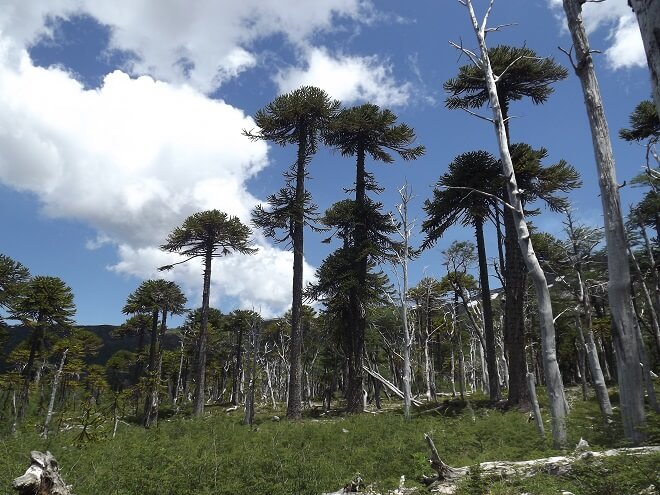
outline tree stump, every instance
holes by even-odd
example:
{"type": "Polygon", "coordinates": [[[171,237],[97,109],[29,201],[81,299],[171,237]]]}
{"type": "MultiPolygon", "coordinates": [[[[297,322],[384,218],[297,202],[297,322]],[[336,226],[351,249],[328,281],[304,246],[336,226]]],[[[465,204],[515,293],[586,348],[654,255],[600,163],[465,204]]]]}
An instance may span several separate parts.
{"type": "Polygon", "coordinates": [[[18,491],[18,495],[73,495],[70,486],[67,486],[59,473],[57,460],[49,452],[44,453],[32,450],[31,455],[31,464],[23,475],[13,480],[12,486],[14,490],[18,491]]]}

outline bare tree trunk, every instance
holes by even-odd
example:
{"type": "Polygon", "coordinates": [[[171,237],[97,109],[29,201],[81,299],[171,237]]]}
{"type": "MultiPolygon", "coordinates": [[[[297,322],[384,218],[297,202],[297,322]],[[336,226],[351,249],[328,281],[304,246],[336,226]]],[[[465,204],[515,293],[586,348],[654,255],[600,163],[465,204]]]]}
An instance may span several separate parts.
{"type": "Polygon", "coordinates": [[[451,349],[451,384],[452,396],[455,397],[456,395],[456,381],[455,376],[456,378],[455,367],[455,361],[454,346],[452,341],[450,341],[451,349]]]}
{"type": "Polygon", "coordinates": [[[628,250],[635,272],[639,280],[639,284],[642,290],[648,309],[652,333],[654,337],[655,344],[660,352],[660,325],[657,313],[654,304],[640,268],[639,264],[630,246],[628,250]]]}
{"type": "Polygon", "coordinates": [[[542,418],[539,405],[537,398],[535,384],[535,378],[533,373],[527,373],[526,377],[528,386],[531,403],[537,429],[538,432],[541,439],[545,439],[545,432],[542,418]]]}
{"type": "Polygon", "coordinates": [[[627,241],[620,206],[620,200],[615,173],[614,160],[608,127],[588,41],[581,14],[582,0],[562,0],[577,59],[575,69],[581,83],[592,135],[593,146],[598,170],[604,219],[608,259],[608,294],[612,319],[612,327],[616,353],[620,400],[620,406],[625,436],[634,443],[640,443],[645,437],[642,429],[645,424],[645,417],[641,371],[638,356],[638,346],[630,291],[631,281],[627,253],[627,241]]]}
{"type": "MultiPolygon", "coordinates": [[[[412,192],[410,187],[407,183],[398,190],[402,202],[397,207],[401,227],[396,227],[402,239],[403,243],[402,252],[397,254],[398,260],[402,268],[402,286],[399,291],[403,332],[403,370],[404,418],[408,420],[411,418],[410,413],[411,399],[412,395],[411,390],[411,361],[412,333],[409,326],[407,301],[406,300],[408,293],[408,260],[410,255],[409,251],[410,227],[408,217],[408,205],[412,198],[412,192]]],[[[395,227],[398,223],[393,220],[395,227]]]]}
{"type": "Polygon", "coordinates": [[[50,422],[52,418],[53,412],[57,389],[62,373],[68,351],[68,348],[64,350],[64,351],[58,368],[53,378],[49,403],[46,417],[44,423],[42,436],[45,438],[48,438],[48,427],[50,422]]]}
{"type": "Polygon", "coordinates": [[[31,457],[31,465],[23,475],[13,480],[12,485],[13,489],[17,491],[19,495],[72,495],[70,486],[67,486],[59,473],[58,464],[56,460],[50,452],[43,453],[36,451],[32,451],[30,455],[31,457]]]}
{"type": "Polygon", "coordinates": [[[650,71],[654,102],[659,115],[660,115],[660,4],[654,0],[630,0],[629,4],[631,5],[636,14],[640,29],[650,71]]]}
{"type": "Polygon", "coordinates": [[[173,404],[176,406],[179,395],[182,390],[182,374],[184,359],[184,342],[182,337],[180,344],[180,359],[178,371],[177,375],[177,379],[174,393],[173,404]]]}
{"type": "Polygon", "coordinates": [[[496,82],[491,66],[485,41],[487,14],[480,27],[470,0],[465,0],[479,45],[480,57],[473,56],[473,60],[478,63],[483,70],[487,85],[490,103],[493,113],[493,121],[499,147],[504,176],[508,178],[507,185],[508,195],[518,236],[518,241],[528,272],[534,283],[537,295],[543,357],[544,372],[552,421],[553,443],[557,448],[566,444],[566,431],[565,418],[567,411],[563,385],[556,355],[555,333],[550,294],[545,277],[534,251],[525,219],[507,141],[507,137],[497,91],[496,82]]]}
{"type": "Polygon", "coordinates": [[[256,378],[257,361],[257,357],[259,345],[259,323],[254,320],[251,334],[251,351],[252,353],[249,374],[249,379],[247,396],[245,402],[245,413],[243,421],[243,424],[248,425],[252,425],[254,421],[254,394],[256,378]]]}

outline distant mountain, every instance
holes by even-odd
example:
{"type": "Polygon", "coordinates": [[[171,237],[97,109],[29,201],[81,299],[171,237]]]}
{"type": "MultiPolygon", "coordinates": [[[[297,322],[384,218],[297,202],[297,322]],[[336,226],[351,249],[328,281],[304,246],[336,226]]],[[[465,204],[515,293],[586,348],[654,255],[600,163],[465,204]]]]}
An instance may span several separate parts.
{"type": "MultiPolygon", "coordinates": [[[[127,337],[119,339],[115,339],[111,337],[111,332],[118,326],[110,325],[81,325],[76,327],[78,328],[89,331],[99,336],[103,340],[103,345],[99,350],[97,355],[92,357],[87,360],[88,364],[105,364],[110,357],[119,350],[123,350],[136,351],[138,343],[138,337],[127,337]]],[[[0,345],[0,372],[4,372],[7,368],[4,357],[8,355],[16,346],[29,337],[30,333],[29,329],[25,326],[19,325],[19,326],[8,327],[9,337],[3,348],[0,345]]],[[[178,339],[170,330],[165,336],[164,348],[168,350],[178,349],[178,339]]],[[[148,347],[149,337],[145,336],[145,343],[148,347]]]]}

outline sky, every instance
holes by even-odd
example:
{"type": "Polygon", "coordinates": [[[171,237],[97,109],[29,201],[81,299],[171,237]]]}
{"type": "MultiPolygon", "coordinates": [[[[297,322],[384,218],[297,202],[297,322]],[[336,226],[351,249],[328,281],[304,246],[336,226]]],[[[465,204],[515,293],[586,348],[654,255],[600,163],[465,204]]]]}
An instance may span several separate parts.
{"type": "MultiPolygon", "coordinates": [[[[251,210],[283,185],[282,173],[295,161],[295,150],[247,140],[241,131],[255,129],[252,115],[279,95],[305,85],[317,85],[348,106],[370,102],[389,109],[417,132],[417,143],[426,146],[426,155],[414,162],[366,163],[384,189],[379,198],[388,212],[400,202],[397,190],[408,181],[414,194],[410,215],[415,224],[412,243],[421,243],[422,204],[449,163],[460,153],[482,149],[498,154],[493,125],[459,110],[445,109],[442,84],[468,62],[448,41],[474,48],[476,44],[466,10],[457,0],[240,0],[115,0],[3,0],[0,12],[0,251],[27,266],[33,275],[60,276],[74,290],[78,324],[120,324],[126,317],[120,312],[128,295],[145,279],[163,277],[179,282],[193,308],[201,304],[202,262],[190,261],[163,275],[156,267],[178,260],[158,249],[170,231],[195,212],[216,208],[249,223],[251,210]]],[[[616,138],[637,103],[650,97],[649,75],[636,21],[625,0],[609,0],[584,6],[594,56],[617,163],[617,180],[623,184],[641,171],[645,150],[616,138]]],[[[603,223],[592,145],[579,82],[572,70],[543,107],[524,101],[512,103],[511,140],[548,149],[547,165],[564,159],[581,171],[584,187],[570,195],[579,220],[596,226],[603,223]]],[[[255,231],[256,256],[229,255],[214,263],[211,302],[225,313],[237,308],[255,309],[270,317],[280,315],[291,305],[292,253],[255,231]]],[[[569,67],[569,61],[557,47],[571,47],[560,0],[495,0],[490,25],[513,24],[488,36],[488,44],[524,45],[569,67]]],[[[354,161],[322,148],[310,163],[308,187],[321,212],[346,195],[354,180],[354,161]]],[[[471,230],[456,227],[411,265],[411,286],[424,276],[442,277],[442,252],[455,240],[475,240],[471,230]]],[[[313,281],[315,269],[337,245],[319,243],[324,236],[307,231],[305,242],[305,281],[313,281]]],[[[562,218],[545,211],[533,220],[538,229],[561,235],[562,218]]],[[[622,187],[622,203],[625,207],[641,197],[639,188],[622,187]]],[[[492,227],[488,228],[488,257],[496,256],[492,227]]],[[[473,0],[478,13],[484,14],[486,0],[473,0]]]]}

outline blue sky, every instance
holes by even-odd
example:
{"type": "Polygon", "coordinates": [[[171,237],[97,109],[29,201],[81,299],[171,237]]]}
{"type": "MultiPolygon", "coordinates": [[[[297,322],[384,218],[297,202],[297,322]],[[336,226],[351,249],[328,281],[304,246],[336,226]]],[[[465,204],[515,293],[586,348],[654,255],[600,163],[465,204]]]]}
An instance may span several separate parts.
{"type": "MultiPolygon", "coordinates": [[[[4,0],[0,20],[0,251],[27,265],[32,273],[59,276],[74,289],[80,324],[121,323],[125,297],[172,257],[157,250],[169,231],[194,212],[215,207],[248,221],[250,209],[282,186],[282,171],[294,161],[295,150],[248,142],[240,133],[255,126],[250,116],[281,93],[305,84],[318,85],[349,106],[367,101],[389,108],[416,130],[419,143],[427,147],[427,155],[413,163],[367,164],[385,190],[380,198],[387,210],[395,209],[398,189],[407,179],[416,195],[411,211],[419,226],[424,218],[421,205],[456,154],[479,149],[497,152],[492,126],[462,112],[445,110],[442,84],[469,61],[449,45],[450,40],[476,46],[466,10],[456,0],[382,1],[356,0],[206,0],[186,1],[4,0]]],[[[650,95],[648,72],[635,20],[623,0],[586,5],[592,48],[601,50],[597,68],[613,141],[619,183],[638,174],[645,154],[641,147],[621,142],[616,136],[636,104],[650,95]]],[[[549,149],[548,165],[563,158],[580,170],[585,186],[570,196],[580,219],[594,225],[602,221],[593,153],[579,83],[572,71],[543,107],[517,101],[512,107],[511,140],[549,149]]],[[[214,264],[212,302],[224,312],[239,307],[260,309],[266,316],[281,314],[290,303],[292,254],[255,233],[260,254],[250,257],[230,256],[214,264]]],[[[570,47],[558,0],[496,0],[491,24],[516,23],[507,29],[489,36],[489,44],[525,45],[567,66],[568,62],[557,46],[570,47]]],[[[354,162],[323,149],[311,162],[309,188],[321,211],[344,196],[354,177],[354,162]]],[[[473,239],[472,231],[456,228],[410,267],[413,284],[424,275],[443,276],[440,252],[454,240],[473,239]]],[[[200,303],[201,264],[187,263],[167,275],[181,284],[194,307],[200,303]]],[[[311,281],[314,269],[335,246],[319,243],[322,237],[309,232],[306,238],[306,278],[311,281]]],[[[561,218],[546,212],[533,222],[541,229],[559,234],[561,218]]],[[[621,190],[624,206],[639,198],[640,191],[626,186],[621,190]]],[[[474,0],[478,12],[484,11],[485,0],[474,0]]],[[[491,233],[488,256],[496,255],[491,233]]],[[[418,232],[412,242],[422,242],[418,232]]]]}

